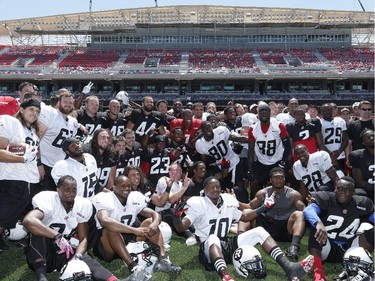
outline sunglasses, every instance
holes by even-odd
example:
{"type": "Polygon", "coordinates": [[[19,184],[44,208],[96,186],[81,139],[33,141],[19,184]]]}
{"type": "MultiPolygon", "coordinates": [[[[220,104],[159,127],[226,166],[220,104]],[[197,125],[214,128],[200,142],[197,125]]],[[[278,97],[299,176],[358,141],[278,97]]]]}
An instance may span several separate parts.
{"type": "Polygon", "coordinates": [[[361,108],[362,111],[371,111],[373,109],[371,108],[361,108]]]}

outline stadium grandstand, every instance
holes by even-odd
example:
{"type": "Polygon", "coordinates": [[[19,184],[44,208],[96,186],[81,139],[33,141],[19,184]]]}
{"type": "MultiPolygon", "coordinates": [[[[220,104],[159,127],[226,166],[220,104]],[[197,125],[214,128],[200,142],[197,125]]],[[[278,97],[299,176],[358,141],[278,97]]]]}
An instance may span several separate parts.
{"type": "Polygon", "coordinates": [[[185,101],[215,101],[219,104],[225,104],[229,100],[243,101],[249,104],[259,100],[288,100],[292,96],[318,104],[332,100],[341,105],[351,104],[351,100],[373,100],[374,84],[374,14],[370,12],[326,10],[193,5],[114,10],[0,21],[0,95],[16,95],[18,85],[25,80],[37,84],[45,99],[62,87],[78,93],[90,80],[94,83],[95,92],[104,100],[109,100],[120,90],[127,91],[134,101],[139,101],[146,95],[172,100],[178,97],[185,101]]]}

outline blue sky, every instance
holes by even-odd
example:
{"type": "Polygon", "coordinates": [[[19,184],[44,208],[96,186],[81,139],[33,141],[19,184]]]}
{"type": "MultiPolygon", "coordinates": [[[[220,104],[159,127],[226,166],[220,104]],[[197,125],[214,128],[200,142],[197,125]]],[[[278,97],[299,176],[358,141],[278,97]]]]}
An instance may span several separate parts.
{"type": "MultiPolygon", "coordinates": [[[[209,1],[195,0],[158,0],[158,6],[185,5],[229,5],[234,6],[267,7],[301,8],[314,9],[337,10],[347,10],[362,11],[358,0],[267,0],[213,0],[209,1]]],[[[11,1],[7,0],[0,0],[1,13],[0,14],[0,20],[5,20],[62,14],[88,12],[90,0],[15,0],[11,1]]],[[[127,0],[123,1],[119,0],[92,0],[92,10],[97,11],[143,7],[152,7],[156,4],[154,0],[135,0],[137,1],[127,0]]],[[[361,0],[366,11],[374,11],[374,0],[361,0]]]]}

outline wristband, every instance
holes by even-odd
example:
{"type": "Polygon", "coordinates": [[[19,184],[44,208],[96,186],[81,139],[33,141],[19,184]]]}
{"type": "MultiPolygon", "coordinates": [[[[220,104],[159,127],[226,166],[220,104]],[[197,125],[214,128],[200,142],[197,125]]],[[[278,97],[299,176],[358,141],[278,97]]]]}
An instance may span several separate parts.
{"type": "Polygon", "coordinates": [[[42,165],[41,159],[37,159],[37,166],[42,166],[43,164],[42,165]]]}
{"type": "Polygon", "coordinates": [[[170,193],[171,189],[170,185],[169,187],[168,185],[165,191],[165,192],[170,193]]]}
{"type": "Polygon", "coordinates": [[[74,256],[76,259],[83,260],[83,255],[81,254],[75,254],[74,256]]]}
{"type": "Polygon", "coordinates": [[[181,225],[182,223],[182,221],[180,217],[176,217],[176,215],[173,219],[174,226],[175,225],[181,225]]]}
{"type": "Polygon", "coordinates": [[[263,205],[261,206],[256,209],[255,208],[255,212],[257,215],[258,216],[266,211],[267,211],[267,209],[265,205],[263,205]]]}

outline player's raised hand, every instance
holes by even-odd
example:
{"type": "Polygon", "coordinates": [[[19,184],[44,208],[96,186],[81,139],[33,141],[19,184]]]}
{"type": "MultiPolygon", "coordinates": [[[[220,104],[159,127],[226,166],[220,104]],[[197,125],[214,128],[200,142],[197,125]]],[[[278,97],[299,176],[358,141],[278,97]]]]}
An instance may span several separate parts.
{"type": "Polygon", "coordinates": [[[94,84],[90,81],[87,85],[83,88],[82,93],[86,95],[86,94],[90,93],[91,89],[94,84]]]}

